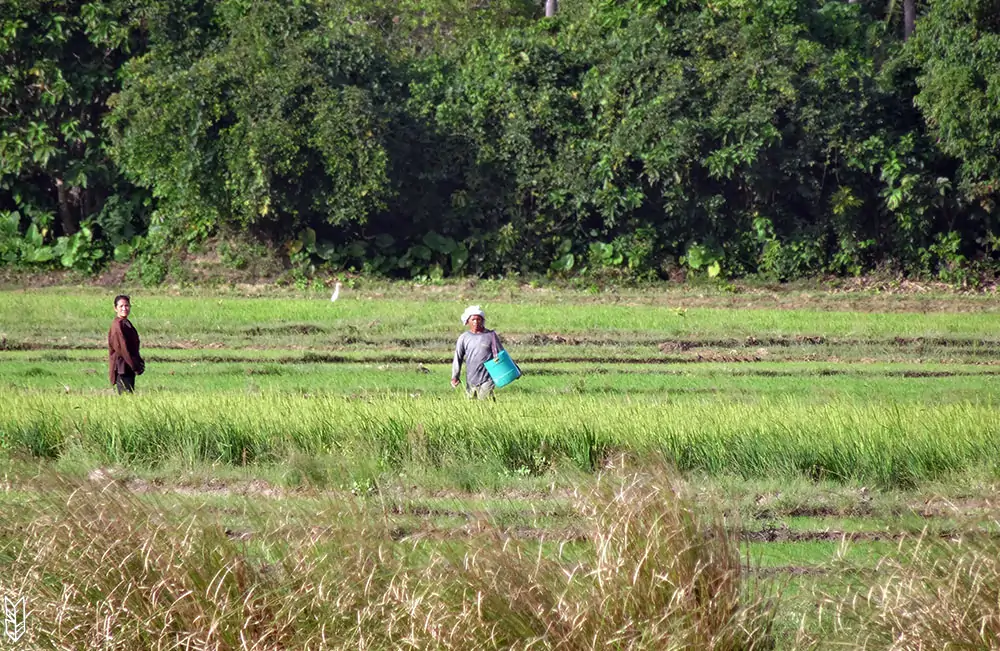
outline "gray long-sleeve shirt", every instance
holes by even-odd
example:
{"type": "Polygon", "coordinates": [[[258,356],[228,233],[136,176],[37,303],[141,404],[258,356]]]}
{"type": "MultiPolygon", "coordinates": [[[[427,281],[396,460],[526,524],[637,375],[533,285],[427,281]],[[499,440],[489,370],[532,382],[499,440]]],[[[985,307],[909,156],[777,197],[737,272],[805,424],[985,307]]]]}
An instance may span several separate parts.
{"type": "MultiPolygon", "coordinates": [[[[492,380],[483,364],[494,356],[492,351],[494,331],[486,330],[481,333],[475,334],[469,331],[463,332],[457,340],[452,367],[452,378],[458,380],[463,362],[466,364],[466,387],[475,387],[492,380]]],[[[498,350],[504,350],[497,337],[498,350]]]]}

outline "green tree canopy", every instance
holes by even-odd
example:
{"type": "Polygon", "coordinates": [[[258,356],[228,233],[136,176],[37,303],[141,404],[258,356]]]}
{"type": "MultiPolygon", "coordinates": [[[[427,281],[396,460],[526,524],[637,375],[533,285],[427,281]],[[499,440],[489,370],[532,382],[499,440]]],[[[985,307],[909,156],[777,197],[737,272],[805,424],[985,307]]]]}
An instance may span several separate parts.
{"type": "Polygon", "coordinates": [[[936,138],[941,150],[961,161],[959,179],[967,196],[972,200],[994,203],[1000,191],[1000,3],[995,0],[935,0],[920,19],[919,28],[907,47],[918,68],[916,103],[925,117],[931,134],[936,138]]]}
{"type": "Polygon", "coordinates": [[[7,263],[75,260],[82,240],[131,256],[130,242],[150,256],[206,237],[224,225],[281,243],[290,263],[308,271],[318,264],[395,275],[531,272],[666,275],[678,268],[714,275],[758,274],[779,280],[819,273],[856,274],[881,266],[957,280],[965,269],[996,269],[999,241],[995,202],[1000,181],[997,0],[928,0],[907,43],[893,4],[852,3],[839,0],[573,0],[548,17],[538,0],[294,0],[282,3],[247,0],[9,0],[0,7],[0,259],[7,263]]]}
{"type": "Polygon", "coordinates": [[[104,3],[73,0],[7,0],[0,11],[0,210],[17,210],[24,220],[35,224],[40,231],[74,234],[83,220],[99,212],[119,181],[118,171],[105,152],[101,138],[107,98],[118,88],[117,74],[134,46],[132,31],[104,3]]]}

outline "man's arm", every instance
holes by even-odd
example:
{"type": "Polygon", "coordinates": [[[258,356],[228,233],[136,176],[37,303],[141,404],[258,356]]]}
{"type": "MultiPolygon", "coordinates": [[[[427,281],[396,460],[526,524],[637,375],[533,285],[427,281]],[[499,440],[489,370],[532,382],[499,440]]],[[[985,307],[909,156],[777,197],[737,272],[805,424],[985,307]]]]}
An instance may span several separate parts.
{"type": "Polygon", "coordinates": [[[455,384],[459,379],[462,365],[464,360],[465,350],[465,339],[464,334],[458,338],[454,355],[452,367],[452,383],[455,384]]]}

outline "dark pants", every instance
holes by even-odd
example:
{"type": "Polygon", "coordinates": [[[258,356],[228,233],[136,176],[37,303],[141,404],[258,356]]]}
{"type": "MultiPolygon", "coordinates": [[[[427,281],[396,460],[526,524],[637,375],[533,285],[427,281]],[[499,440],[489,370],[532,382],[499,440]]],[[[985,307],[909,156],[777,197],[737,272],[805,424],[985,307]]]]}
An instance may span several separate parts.
{"type": "Polygon", "coordinates": [[[118,394],[120,395],[124,393],[134,393],[135,375],[133,374],[119,374],[117,377],[116,386],[118,394]]]}

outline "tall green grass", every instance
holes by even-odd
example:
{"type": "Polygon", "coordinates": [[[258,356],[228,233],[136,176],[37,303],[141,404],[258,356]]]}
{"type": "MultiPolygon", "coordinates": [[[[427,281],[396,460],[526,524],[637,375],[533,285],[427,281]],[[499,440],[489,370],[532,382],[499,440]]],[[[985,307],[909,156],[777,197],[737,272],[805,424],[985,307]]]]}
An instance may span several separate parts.
{"type": "Polygon", "coordinates": [[[609,456],[622,453],[662,455],[681,470],[748,477],[796,477],[869,482],[886,487],[905,486],[969,468],[997,471],[1000,457],[1000,415],[993,403],[922,404],[839,400],[816,405],[792,399],[765,399],[747,403],[574,396],[526,396],[494,403],[471,403],[458,396],[366,398],[274,395],[138,395],[127,398],[0,392],[4,408],[0,421],[0,450],[50,459],[77,452],[113,464],[153,466],[169,459],[191,464],[213,463],[234,464],[279,463],[297,454],[333,457],[376,473],[397,473],[409,467],[445,468],[470,464],[485,465],[501,472],[537,475],[564,464],[588,471],[599,469],[609,456]]]}

